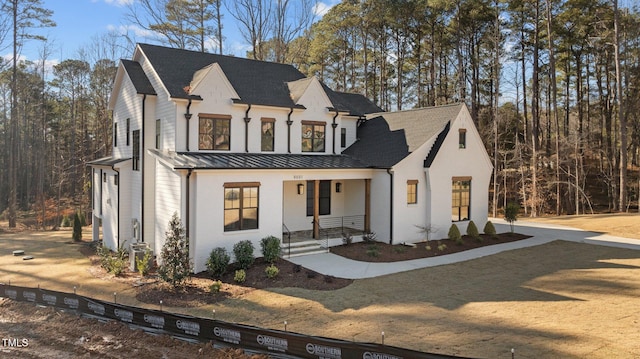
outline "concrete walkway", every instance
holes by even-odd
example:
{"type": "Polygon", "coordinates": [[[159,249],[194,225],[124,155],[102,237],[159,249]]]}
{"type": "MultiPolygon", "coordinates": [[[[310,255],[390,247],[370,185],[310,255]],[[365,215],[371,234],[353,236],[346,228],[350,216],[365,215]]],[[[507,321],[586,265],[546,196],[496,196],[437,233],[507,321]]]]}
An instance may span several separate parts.
{"type": "MultiPolygon", "coordinates": [[[[474,259],[495,254],[506,251],[540,245],[559,240],[631,249],[640,250],[640,239],[633,239],[613,236],[564,226],[531,222],[516,222],[514,232],[532,236],[531,238],[514,242],[492,245],[453,254],[399,262],[385,263],[374,263],[351,260],[331,253],[316,254],[291,258],[290,261],[320,273],[337,277],[353,279],[369,278],[423,268],[450,264],[474,259]]],[[[509,224],[502,219],[490,218],[499,234],[510,231],[509,224]]]]}

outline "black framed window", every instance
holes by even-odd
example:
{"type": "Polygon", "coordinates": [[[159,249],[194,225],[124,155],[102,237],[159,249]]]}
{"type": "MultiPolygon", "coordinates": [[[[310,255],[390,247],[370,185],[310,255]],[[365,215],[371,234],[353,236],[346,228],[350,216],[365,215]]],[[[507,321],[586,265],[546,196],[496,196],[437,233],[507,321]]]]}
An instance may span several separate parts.
{"type": "MultiPolygon", "coordinates": [[[[331,210],[331,180],[321,180],[319,184],[319,215],[329,215],[331,210]]],[[[314,200],[315,190],[314,181],[307,181],[307,216],[313,216],[314,208],[314,200]]]]}
{"type": "Polygon", "coordinates": [[[140,144],[140,130],[134,130],[133,133],[133,139],[132,164],[132,168],[135,172],[140,170],[140,151],[141,153],[140,144]]]}
{"type": "Polygon", "coordinates": [[[325,130],[326,124],[321,122],[302,121],[302,152],[325,152],[325,130]]]}
{"type": "Polygon", "coordinates": [[[199,150],[230,150],[230,122],[231,118],[230,116],[220,115],[202,116],[201,114],[199,121],[199,150]]]}
{"type": "Polygon", "coordinates": [[[263,118],[261,122],[261,151],[274,151],[274,138],[275,120],[271,119],[263,118]]]}
{"type": "Polygon", "coordinates": [[[341,128],[340,139],[342,148],[346,147],[346,128],[341,128]]]}
{"type": "Polygon", "coordinates": [[[470,202],[471,178],[454,178],[452,182],[452,222],[470,220],[470,202]]]}
{"type": "Polygon", "coordinates": [[[159,119],[156,120],[155,137],[155,147],[156,149],[160,149],[161,133],[161,120],[159,119]]]}
{"type": "Polygon", "coordinates": [[[130,144],[130,120],[128,117],[126,120],[126,145],[129,146],[130,144]]]}
{"type": "Polygon", "coordinates": [[[113,141],[114,147],[117,147],[118,145],[118,123],[116,122],[114,123],[113,132],[113,141]]]}
{"type": "Polygon", "coordinates": [[[224,183],[224,232],[254,229],[258,229],[259,189],[260,183],[224,183]]]}

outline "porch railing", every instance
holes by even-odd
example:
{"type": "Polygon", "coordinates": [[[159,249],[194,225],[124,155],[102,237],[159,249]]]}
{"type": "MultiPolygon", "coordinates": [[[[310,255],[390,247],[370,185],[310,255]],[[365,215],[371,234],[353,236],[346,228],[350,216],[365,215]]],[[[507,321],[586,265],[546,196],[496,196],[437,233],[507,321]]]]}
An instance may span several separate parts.
{"type": "Polygon", "coordinates": [[[333,217],[326,217],[320,218],[320,226],[329,229],[333,229],[340,228],[341,233],[354,232],[354,231],[361,232],[365,231],[365,215],[349,215],[351,216],[333,217]]]}
{"type": "Polygon", "coordinates": [[[325,247],[328,253],[329,249],[329,233],[318,221],[317,223],[315,219],[313,220],[312,221],[312,225],[317,224],[318,228],[319,235],[321,238],[316,238],[316,240],[320,240],[324,236],[325,247]]]}

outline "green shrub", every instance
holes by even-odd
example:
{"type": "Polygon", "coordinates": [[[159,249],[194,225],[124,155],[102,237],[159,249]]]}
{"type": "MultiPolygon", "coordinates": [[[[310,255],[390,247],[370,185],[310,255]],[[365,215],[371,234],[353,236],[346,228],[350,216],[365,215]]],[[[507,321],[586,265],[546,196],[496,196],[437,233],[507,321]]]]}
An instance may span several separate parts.
{"type": "Polygon", "coordinates": [[[152,264],[152,253],[150,250],[146,250],[144,255],[141,259],[136,257],[135,261],[136,263],[136,267],[138,271],[142,277],[146,276],[149,272],[151,268],[152,264]]]}
{"type": "Polygon", "coordinates": [[[397,245],[393,247],[394,252],[399,254],[402,253],[406,252],[407,248],[406,246],[402,245],[397,245]]]}
{"type": "Polygon", "coordinates": [[[207,261],[206,265],[208,272],[212,277],[217,278],[222,277],[225,273],[230,262],[230,257],[228,254],[226,249],[222,247],[215,247],[211,252],[207,261]]]}
{"type": "Polygon", "coordinates": [[[254,256],[254,247],[251,241],[247,240],[242,241],[238,242],[234,245],[233,250],[235,258],[236,263],[243,269],[247,269],[253,264],[255,259],[254,256]]]}
{"type": "Polygon", "coordinates": [[[164,281],[172,285],[174,289],[182,286],[188,280],[192,270],[192,265],[189,256],[189,252],[186,235],[186,231],[176,212],[174,213],[169,223],[168,230],[166,233],[166,239],[161,251],[160,255],[162,259],[162,263],[158,268],[158,275],[164,281]]]}
{"type": "Polygon", "coordinates": [[[438,247],[437,247],[439,251],[443,251],[447,248],[446,244],[442,243],[443,244],[438,245],[438,247]]]}
{"type": "Polygon", "coordinates": [[[268,278],[272,279],[278,276],[279,272],[279,270],[275,265],[271,264],[265,268],[265,272],[268,278]]]}
{"type": "Polygon", "coordinates": [[[467,232],[467,235],[479,241],[481,240],[481,238],[477,227],[473,221],[470,221],[468,224],[466,234],[467,232]]]}
{"type": "Polygon", "coordinates": [[[110,251],[105,245],[101,245],[96,248],[96,252],[100,258],[100,264],[107,272],[112,274],[116,276],[120,276],[126,270],[127,260],[127,252],[121,247],[115,252],[110,251]]]}
{"type": "Polygon", "coordinates": [[[266,262],[270,263],[274,263],[280,257],[281,253],[281,246],[280,239],[276,237],[272,236],[267,236],[269,237],[262,238],[261,243],[260,242],[262,254],[266,262]]]}
{"type": "Polygon", "coordinates": [[[487,235],[491,236],[493,238],[497,238],[496,231],[496,230],[492,222],[488,220],[484,227],[483,232],[487,235]]]}
{"type": "Polygon", "coordinates": [[[366,252],[368,256],[374,257],[378,257],[380,253],[380,250],[378,246],[374,244],[370,245],[369,245],[366,252]]]}
{"type": "Polygon", "coordinates": [[[448,239],[458,242],[460,239],[461,241],[461,235],[459,230],[456,224],[452,224],[448,232],[448,239]]]}
{"type": "Polygon", "coordinates": [[[428,243],[425,247],[426,250],[429,251],[432,249],[430,245],[428,243]]]}
{"type": "Polygon", "coordinates": [[[219,280],[217,280],[213,282],[209,287],[211,293],[219,293],[222,287],[222,282],[219,280]]]}
{"type": "Polygon", "coordinates": [[[240,270],[236,270],[234,276],[234,281],[238,283],[242,283],[245,282],[246,278],[246,271],[243,269],[238,269],[240,270]]]}
{"type": "Polygon", "coordinates": [[[512,234],[514,231],[514,222],[517,221],[518,214],[520,207],[517,203],[511,202],[509,202],[505,208],[504,211],[504,219],[508,222],[509,222],[512,234]]]}

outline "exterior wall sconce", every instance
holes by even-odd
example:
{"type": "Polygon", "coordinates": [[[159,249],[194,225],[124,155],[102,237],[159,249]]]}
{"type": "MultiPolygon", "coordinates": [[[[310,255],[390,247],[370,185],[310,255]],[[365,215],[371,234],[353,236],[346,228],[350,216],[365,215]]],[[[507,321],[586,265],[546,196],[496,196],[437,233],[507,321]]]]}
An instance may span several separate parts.
{"type": "Polygon", "coordinates": [[[342,183],[338,182],[337,183],[336,181],[335,188],[336,193],[340,193],[342,190],[342,183]]]}
{"type": "Polygon", "coordinates": [[[298,195],[300,195],[304,194],[304,184],[300,183],[298,184],[297,185],[297,191],[298,195]]]}

